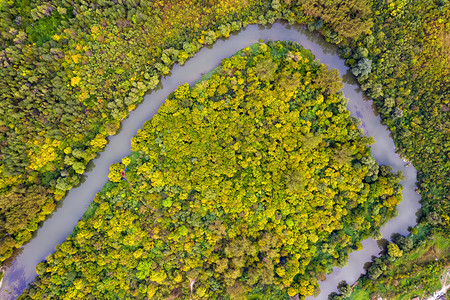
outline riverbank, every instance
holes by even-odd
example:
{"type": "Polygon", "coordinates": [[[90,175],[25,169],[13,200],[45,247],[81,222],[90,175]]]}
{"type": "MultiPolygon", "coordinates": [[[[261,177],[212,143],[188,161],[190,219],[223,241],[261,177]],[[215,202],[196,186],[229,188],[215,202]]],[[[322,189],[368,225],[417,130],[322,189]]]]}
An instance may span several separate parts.
{"type": "MultiPolygon", "coordinates": [[[[5,283],[0,295],[12,298],[36,277],[35,266],[53,252],[56,245],[63,242],[72,231],[75,225],[86,210],[97,192],[106,183],[109,165],[119,160],[130,153],[130,140],[147,119],[152,117],[169,94],[179,85],[185,82],[192,84],[201,78],[201,74],[213,69],[222,59],[260,40],[293,40],[311,51],[321,62],[339,70],[340,74],[344,76],[344,94],[349,100],[347,107],[351,114],[361,119],[365,135],[374,137],[375,143],[372,147],[373,155],[378,163],[393,166],[394,171],[402,171],[406,177],[401,183],[403,187],[403,200],[398,207],[399,216],[389,222],[381,231],[385,238],[389,238],[392,233],[397,232],[406,234],[408,226],[415,226],[415,213],[420,207],[419,201],[420,196],[415,193],[416,172],[414,167],[405,168],[404,163],[395,152],[394,144],[386,127],[380,124],[380,117],[374,114],[371,101],[366,101],[353,77],[349,72],[342,59],[337,54],[337,47],[328,43],[318,34],[309,32],[300,26],[287,26],[277,23],[272,26],[261,28],[256,25],[250,26],[226,40],[219,40],[211,47],[203,49],[183,66],[176,65],[170,76],[162,80],[160,88],[144,98],[144,102],[139,105],[122,124],[121,132],[109,138],[109,144],[94,162],[95,168],[86,174],[85,182],[75,189],[71,190],[63,203],[38,231],[36,237],[23,247],[22,251],[6,270],[5,283]],[[13,296],[8,296],[4,289],[12,290],[13,296]]],[[[363,271],[363,265],[380,251],[376,241],[370,239],[362,242],[363,250],[350,253],[348,266],[341,269],[335,268],[333,273],[319,285],[322,291],[321,298],[336,290],[336,284],[342,280],[354,282],[363,271]]]]}

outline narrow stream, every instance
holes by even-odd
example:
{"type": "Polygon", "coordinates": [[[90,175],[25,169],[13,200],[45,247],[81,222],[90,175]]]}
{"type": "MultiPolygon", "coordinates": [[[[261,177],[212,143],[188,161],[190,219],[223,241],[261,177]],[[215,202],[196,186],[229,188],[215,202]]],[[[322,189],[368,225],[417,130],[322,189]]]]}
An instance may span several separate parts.
{"type": "MultiPolygon", "coordinates": [[[[301,26],[287,26],[276,22],[273,26],[265,27],[251,25],[225,40],[219,40],[211,47],[204,48],[183,66],[175,65],[170,76],[162,80],[162,88],[144,97],[144,101],[123,121],[121,131],[115,136],[109,137],[109,142],[104,151],[93,161],[94,167],[86,173],[85,182],[70,191],[60,207],[46,220],[33,239],[23,246],[15,257],[4,267],[5,275],[0,292],[0,299],[15,299],[36,276],[35,266],[56,250],[55,246],[63,242],[72,231],[97,193],[106,182],[110,164],[119,161],[130,153],[130,140],[143,125],[145,121],[153,117],[162,103],[177,86],[186,82],[191,85],[200,79],[202,74],[206,73],[218,65],[223,58],[230,57],[236,52],[260,40],[288,40],[295,41],[313,53],[322,63],[339,70],[344,79],[344,94],[349,100],[347,107],[351,115],[361,119],[365,135],[374,137],[376,143],[372,146],[373,156],[379,164],[392,166],[394,171],[401,170],[406,177],[401,183],[403,187],[403,200],[398,207],[399,215],[384,226],[381,231],[384,238],[389,239],[392,233],[408,234],[407,228],[416,224],[416,212],[420,207],[420,197],[415,191],[416,171],[413,166],[407,167],[400,157],[394,151],[395,147],[387,127],[380,124],[380,117],[375,115],[372,106],[372,101],[365,100],[354,78],[337,53],[337,46],[327,43],[318,33],[311,33],[301,26]]],[[[363,272],[363,265],[380,252],[375,240],[369,239],[362,242],[363,250],[349,254],[349,264],[343,268],[334,268],[333,273],[328,276],[326,281],[320,283],[321,294],[317,298],[309,297],[309,299],[327,299],[328,294],[336,290],[336,286],[342,279],[352,284],[363,272]]]]}

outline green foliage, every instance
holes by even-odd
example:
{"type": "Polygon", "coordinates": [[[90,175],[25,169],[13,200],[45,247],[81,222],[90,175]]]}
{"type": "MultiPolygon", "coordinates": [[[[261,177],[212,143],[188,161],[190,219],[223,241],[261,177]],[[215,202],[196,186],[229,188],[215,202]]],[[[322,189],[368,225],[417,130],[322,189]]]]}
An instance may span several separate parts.
{"type": "Polygon", "coordinates": [[[152,262],[143,260],[144,261],[140,261],[136,269],[137,269],[136,277],[141,280],[145,279],[151,272],[152,271],[151,264],[151,263],[152,262]]]}
{"type": "Polygon", "coordinates": [[[70,183],[69,183],[67,178],[65,178],[61,177],[57,179],[56,188],[60,190],[65,191],[69,190],[71,187],[70,183]]]}
{"type": "Polygon", "coordinates": [[[339,72],[335,69],[330,69],[324,66],[322,66],[318,75],[314,81],[313,81],[319,88],[323,89],[323,91],[329,94],[334,94],[336,93],[343,88],[343,84],[340,80],[339,72]]]}
{"type": "Polygon", "coordinates": [[[388,251],[388,255],[392,258],[394,259],[399,257],[403,256],[403,252],[397,245],[393,243],[389,243],[387,247],[388,251]]]}
{"type": "Polygon", "coordinates": [[[399,198],[398,189],[393,190],[401,178],[383,167],[383,175],[372,158],[364,136],[348,133],[357,128],[347,111],[337,109],[346,101],[341,95],[325,93],[312,82],[317,76],[323,76],[323,66],[297,44],[288,42],[272,42],[247,48],[221,63],[209,79],[201,81],[191,88],[187,85],[180,86],[159,109],[158,114],[148,121],[132,140],[132,155],[122,161],[127,163],[127,182],[120,179],[124,164],[113,163],[109,176],[111,181],[95,199],[98,206],[78,224],[74,233],[39,269],[46,270],[23,297],[34,299],[54,295],[71,298],[106,297],[112,293],[123,297],[163,299],[170,295],[182,298],[212,299],[219,298],[255,299],[255,290],[278,299],[298,294],[302,297],[312,295],[318,286],[316,274],[328,274],[334,266],[345,266],[348,253],[374,229],[378,229],[393,215],[395,201],[385,201],[386,197],[399,198]],[[335,163],[335,155],[342,147],[350,158],[344,163],[335,163]],[[299,79],[298,86],[277,84],[285,77],[299,79]],[[76,273],[73,281],[58,280],[76,273]],[[380,190],[379,195],[369,194],[372,188],[380,190]],[[351,225],[356,229],[346,233],[351,225]],[[376,206],[379,213],[371,214],[376,206]]]}
{"type": "Polygon", "coordinates": [[[276,71],[278,66],[271,60],[273,59],[264,59],[262,60],[257,62],[255,71],[256,75],[260,80],[269,81],[273,80],[276,71]]]}
{"type": "Polygon", "coordinates": [[[61,22],[61,19],[58,13],[54,13],[55,16],[41,18],[33,24],[35,26],[30,26],[25,29],[31,41],[36,42],[37,45],[42,45],[46,42],[50,40],[52,36],[56,33],[61,22]]]}
{"type": "Polygon", "coordinates": [[[9,252],[11,246],[21,245],[27,237],[31,236],[31,232],[37,228],[37,221],[32,222],[33,218],[38,214],[42,215],[41,210],[51,210],[54,208],[53,203],[49,202],[47,197],[48,191],[45,187],[36,185],[30,189],[15,187],[1,197],[0,198],[0,213],[3,217],[0,221],[0,236],[4,241],[5,245],[0,248],[0,257],[6,257],[11,254],[9,252]],[[17,232],[21,233],[19,239],[13,240],[10,235],[17,232]],[[26,197],[31,201],[22,201],[26,197]]]}
{"type": "MultiPolygon", "coordinates": [[[[418,170],[418,187],[422,197],[422,223],[437,227],[448,236],[450,227],[448,165],[448,121],[449,48],[448,1],[378,1],[350,0],[328,1],[320,0],[296,1],[219,1],[205,5],[205,1],[125,2],[95,1],[49,2],[25,1],[0,1],[0,98],[0,145],[0,196],[4,198],[13,191],[26,189],[15,201],[17,207],[33,207],[23,223],[7,233],[0,233],[0,261],[4,260],[32,234],[33,228],[51,212],[54,202],[62,198],[67,190],[77,184],[86,164],[105,146],[107,136],[116,132],[121,122],[142,98],[146,91],[157,87],[160,76],[168,73],[174,62],[182,64],[204,45],[258,20],[260,24],[270,23],[279,18],[306,24],[313,30],[320,30],[328,41],[340,45],[342,54],[362,84],[361,88],[373,99],[384,121],[392,132],[397,148],[405,158],[410,159],[418,170]],[[77,158],[64,151],[71,146],[85,152],[85,156],[77,158]],[[35,190],[42,190],[42,201],[35,201],[35,190]]],[[[325,74],[312,79],[312,83],[326,93],[333,94],[340,89],[340,82],[325,74]]],[[[298,77],[280,76],[279,83],[287,90],[298,90],[298,77]]],[[[334,162],[342,166],[350,164],[345,148],[335,149],[334,162]]],[[[4,215],[4,208],[0,213],[0,220],[22,219],[22,210],[10,210],[18,215],[4,215]]],[[[259,76],[271,76],[271,66],[260,64],[259,76]]],[[[379,196],[374,187],[369,194],[379,196]]],[[[189,107],[189,100],[180,104],[189,107]]]]}
{"type": "MultiPolygon", "coordinates": [[[[417,2],[400,1],[396,2],[382,1],[375,1],[372,8],[375,13],[373,33],[358,42],[351,42],[352,50],[346,46],[341,48],[341,52],[346,54],[348,58],[347,62],[355,71],[361,67],[354,63],[366,57],[372,61],[371,73],[365,75],[357,71],[362,88],[374,101],[381,114],[382,119],[392,132],[396,146],[401,155],[411,161],[418,170],[418,191],[422,197],[422,205],[419,229],[415,228],[411,230],[413,237],[401,237],[394,241],[403,252],[403,256],[396,259],[393,268],[381,270],[376,262],[368,271],[369,278],[376,279],[370,288],[373,295],[383,296],[394,299],[409,299],[416,296],[425,297],[440,288],[437,274],[433,274],[428,268],[437,257],[439,264],[449,261],[442,253],[448,253],[449,246],[445,243],[441,244],[436,241],[448,240],[450,225],[449,210],[450,212],[448,171],[449,167],[447,156],[448,134],[448,87],[450,75],[448,38],[450,29],[444,20],[449,13],[449,3],[428,0],[417,2]]],[[[381,257],[389,266],[388,255],[381,257]]]]}
{"type": "Polygon", "coordinates": [[[343,281],[338,285],[338,287],[340,295],[342,298],[346,298],[350,296],[352,293],[352,288],[347,282],[343,281]]]}
{"type": "Polygon", "coordinates": [[[450,33],[450,27],[443,21],[449,13],[449,4],[440,5],[433,0],[416,2],[400,1],[390,3],[389,1],[375,1],[373,5],[374,19],[373,34],[367,36],[359,42],[351,42],[352,50],[348,61],[366,93],[374,100],[384,122],[392,132],[397,147],[402,156],[411,161],[418,170],[418,191],[422,196],[422,223],[438,227],[448,236],[450,228],[450,219],[448,215],[450,208],[448,197],[449,191],[447,146],[449,141],[448,128],[448,89],[450,73],[448,37],[450,33]],[[370,59],[372,67],[369,74],[369,63],[370,59]]]}
{"type": "MultiPolygon", "coordinates": [[[[157,87],[160,76],[168,73],[175,62],[182,64],[196,53],[205,43],[203,30],[208,30],[209,44],[222,35],[229,35],[230,30],[239,30],[244,20],[250,20],[252,14],[267,11],[255,0],[249,1],[245,4],[238,1],[205,5],[200,2],[172,1],[163,3],[144,1],[128,3],[97,1],[50,2],[49,1],[2,1],[0,5],[0,92],[1,96],[0,109],[2,117],[0,121],[0,193],[2,197],[16,187],[32,189],[43,184],[48,193],[42,195],[46,200],[40,204],[52,202],[62,199],[67,191],[78,182],[87,164],[106,144],[106,137],[117,132],[121,121],[141,100],[146,91],[157,87]],[[73,146],[75,153],[65,152],[73,146]],[[82,151],[82,156],[76,156],[76,151],[82,151]]],[[[6,256],[0,256],[1,262],[11,254],[11,245],[20,246],[25,238],[32,235],[19,230],[8,234],[19,243],[12,243],[0,235],[0,246],[8,248],[6,256]]],[[[18,200],[22,206],[33,205],[24,202],[33,202],[29,192],[18,200]]],[[[31,225],[43,220],[44,215],[37,213],[28,221],[31,225]]],[[[37,211],[51,213],[47,207],[42,206],[37,211]]],[[[0,214],[0,219],[5,220],[5,216],[0,214]]]]}
{"type": "Polygon", "coordinates": [[[340,35],[346,38],[358,38],[361,34],[369,32],[372,26],[372,14],[370,2],[363,0],[338,0],[334,1],[320,0],[308,0],[300,2],[305,14],[313,18],[319,18],[313,25],[313,29],[321,29],[324,22],[340,35]]]}
{"type": "Polygon", "coordinates": [[[445,274],[449,261],[450,245],[447,236],[442,236],[436,233],[436,228],[431,233],[426,226],[420,226],[418,235],[420,236],[423,232],[428,238],[425,240],[419,236],[398,237],[395,239],[399,246],[390,242],[387,253],[374,260],[366,275],[360,278],[350,299],[361,299],[362,295],[366,295],[366,299],[374,296],[392,299],[410,299],[415,297],[426,298],[441,288],[440,276],[445,274]],[[413,246],[407,251],[403,251],[402,255],[393,259],[390,258],[392,251],[399,253],[402,249],[400,245],[409,244],[406,240],[413,241],[413,246]]]}
{"type": "Polygon", "coordinates": [[[120,163],[115,163],[111,165],[110,168],[108,176],[109,180],[113,182],[120,182],[122,179],[122,171],[124,170],[125,166],[124,164],[120,163]]]}
{"type": "Polygon", "coordinates": [[[372,66],[370,59],[364,57],[360,60],[353,66],[351,70],[354,75],[357,76],[362,76],[360,77],[366,76],[371,72],[372,66]]]}

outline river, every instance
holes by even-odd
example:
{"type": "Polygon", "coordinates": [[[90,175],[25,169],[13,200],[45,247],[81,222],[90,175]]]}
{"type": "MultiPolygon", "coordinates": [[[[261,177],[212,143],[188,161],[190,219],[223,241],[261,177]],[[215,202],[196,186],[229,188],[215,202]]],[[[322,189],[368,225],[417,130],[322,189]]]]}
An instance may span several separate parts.
{"type": "MultiPolygon", "coordinates": [[[[251,25],[226,39],[216,41],[212,47],[204,47],[183,66],[175,65],[170,75],[161,81],[160,88],[145,96],[143,102],[123,121],[120,133],[109,138],[109,143],[93,162],[94,166],[85,175],[85,181],[79,186],[70,190],[63,202],[38,230],[33,239],[23,246],[14,258],[5,265],[5,275],[0,292],[0,299],[15,299],[36,276],[35,266],[56,250],[55,246],[63,242],[72,231],[92,201],[95,195],[107,181],[107,175],[111,164],[119,161],[130,153],[130,140],[147,120],[156,114],[158,109],[172,91],[181,84],[188,82],[191,86],[205,74],[218,65],[223,58],[230,57],[236,52],[260,40],[288,40],[295,41],[313,53],[322,63],[339,70],[344,79],[344,94],[349,100],[347,107],[351,115],[361,119],[365,135],[375,138],[375,143],[372,147],[373,156],[379,164],[392,166],[394,171],[401,170],[406,177],[401,183],[403,187],[403,200],[398,207],[399,215],[387,223],[382,229],[383,237],[389,239],[392,233],[408,234],[407,228],[416,224],[415,212],[420,208],[420,196],[415,192],[416,172],[414,166],[407,167],[400,157],[395,152],[395,147],[387,127],[380,123],[380,117],[375,114],[372,108],[372,101],[367,101],[361,92],[357,83],[337,53],[337,47],[327,42],[317,33],[311,33],[300,25],[290,26],[276,23],[271,26],[263,27],[256,25],[251,25]]],[[[320,283],[321,294],[316,298],[312,297],[308,299],[327,299],[328,294],[336,290],[337,284],[344,279],[351,284],[364,272],[362,266],[381,251],[376,241],[369,239],[362,242],[363,250],[350,253],[348,266],[341,268],[335,268],[325,281],[320,283]]]]}

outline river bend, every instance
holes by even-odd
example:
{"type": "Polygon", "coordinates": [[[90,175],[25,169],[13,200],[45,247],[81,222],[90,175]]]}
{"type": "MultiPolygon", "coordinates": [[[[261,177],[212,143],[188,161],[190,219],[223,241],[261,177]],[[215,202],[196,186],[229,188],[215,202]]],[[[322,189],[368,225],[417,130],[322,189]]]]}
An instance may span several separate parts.
{"type": "MultiPolygon", "coordinates": [[[[408,234],[407,228],[416,224],[416,212],[420,207],[420,197],[415,191],[416,171],[413,166],[405,167],[405,163],[395,152],[395,146],[387,128],[380,123],[380,117],[374,114],[371,101],[365,100],[355,80],[344,63],[343,59],[338,56],[336,46],[326,42],[319,34],[309,32],[302,26],[287,26],[276,22],[274,25],[266,27],[251,25],[226,39],[216,41],[213,46],[203,48],[183,66],[175,65],[170,75],[162,80],[159,89],[145,96],[143,102],[123,121],[120,133],[109,138],[109,142],[104,151],[93,161],[94,167],[85,174],[85,181],[79,186],[71,190],[56,211],[46,220],[33,239],[23,246],[4,268],[5,274],[0,292],[0,299],[15,299],[36,276],[35,266],[56,250],[55,246],[63,242],[72,231],[92,201],[95,195],[107,181],[109,168],[112,163],[119,161],[130,153],[130,140],[143,125],[145,121],[153,117],[162,103],[179,85],[187,82],[192,86],[201,76],[217,66],[223,58],[229,57],[238,51],[260,40],[288,40],[295,41],[313,53],[322,63],[338,70],[344,81],[344,94],[349,100],[347,107],[351,115],[361,119],[365,135],[375,138],[375,143],[372,147],[373,156],[379,164],[389,165],[393,167],[393,171],[402,171],[406,177],[401,183],[403,187],[403,200],[398,207],[399,215],[387,223],[381,230],[383,237],[389,239],[392,233],[408,234]]],[[[309,297],[309,299],[327,299],[328,294],[336,290],[337,283],[344,280],[352,284],[363,272],[363,265],[380,252],[375,240],[369,239],[362,242],[363,250],[350,253],[348,266],[341,268],[335,268],[325,281],[320,283],[321,294],[317,298],[309,297]]]]}

